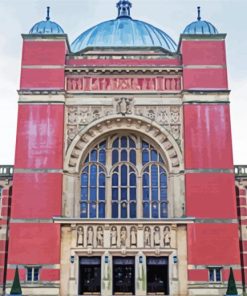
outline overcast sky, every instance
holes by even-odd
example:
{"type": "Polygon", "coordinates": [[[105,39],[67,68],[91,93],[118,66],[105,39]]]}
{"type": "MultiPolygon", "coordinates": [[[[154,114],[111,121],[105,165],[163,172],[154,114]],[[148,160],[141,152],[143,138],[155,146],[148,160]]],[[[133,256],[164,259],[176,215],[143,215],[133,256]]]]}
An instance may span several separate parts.
{"type": "MultiPolygon", "coordinates": [[[[21,33],[28,33],[33,24],[45,18],[46,6],[51,6],[51,18],[60,24],[68,35],[70,43],[81,33],[87,29],[102,21],[115,18],[117,13],[116,8],[116,0],[0,0],[0,17],[1,21],[0,28],[0,164],[13,164],[15,146],[18,96],[16,91],[19,87],[19,82],[22,42],[21,33]]],[[[234,155],[234,164],[247,164],[247,45],[247,23],[246,19],[247,5],[247,0],[132,0],[133,6],[131,14],[133,18],[144,20],[158,27],[167,33],[177,42],[185,26],[196,19],[196,6],[202,6],[202,18],[212,22],[221,33],[227,33],[227,50],[229,81],[231,92],[231,111],[234,155]]]]}

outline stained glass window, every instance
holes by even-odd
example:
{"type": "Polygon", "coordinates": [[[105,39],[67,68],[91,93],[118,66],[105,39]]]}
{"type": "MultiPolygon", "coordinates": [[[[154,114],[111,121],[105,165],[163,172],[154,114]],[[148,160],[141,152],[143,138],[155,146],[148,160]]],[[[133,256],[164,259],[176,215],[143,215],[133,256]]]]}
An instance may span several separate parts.
{"type": "Polygon", "coordinates": [[[167,173],[166,173],[163,159],[157,150],[150,144],[139,137],[123,135],[124,136],[117,136],[109,137],[91,150],[85,160],[81,175],[81,218],[106,218],[106,201],[111,206],[108,211],[113,219],[119,219],[137,218],[137,202],[140,201],[139,206],[142,207],[142,218],[151,218],[155,219],[162,218],[166,218],[168,215],[167,207],[168,203],[167,192],[167,173]],[[106,196],[106,189],[108,193],[106,196]]]}

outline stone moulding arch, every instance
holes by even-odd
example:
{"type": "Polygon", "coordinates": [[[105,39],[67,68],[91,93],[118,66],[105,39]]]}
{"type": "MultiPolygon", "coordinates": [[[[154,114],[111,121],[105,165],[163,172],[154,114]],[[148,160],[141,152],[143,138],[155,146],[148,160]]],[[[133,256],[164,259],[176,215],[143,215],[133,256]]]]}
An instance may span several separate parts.
{"type": "Polygon", "coordinates": [[[110,132],[127,130],[133,132],[143,134],[147,137],[152,139],[165,155],[168,163],[168,169],[170,173],[174,172],[178,172],[183,169],[182,154],[177,143],[168,131],[151,120],[138,116],[131,115],[123,116],[116,115],[112,116],[108,116],[95,121],[90,124],[76,135],[68,149],[65,156],[64,168],[65,172],[74,173],[80,173],[81,161],[84,153],[96,139],[110,132]]]}

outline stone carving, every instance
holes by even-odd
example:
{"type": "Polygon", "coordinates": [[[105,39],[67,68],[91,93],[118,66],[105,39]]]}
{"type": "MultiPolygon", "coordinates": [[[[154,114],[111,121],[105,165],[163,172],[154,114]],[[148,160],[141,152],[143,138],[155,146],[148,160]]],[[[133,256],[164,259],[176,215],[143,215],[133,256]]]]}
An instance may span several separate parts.
{"type": "Polygon", "coordinates": [[[127,231],[126,227],[122,227],[120,233],[120,243],[122,247],[125,247],[126,246],[127,236],[127,231]]]}
{"type": "Polygon", "coordinates": [[[125,115],[126,114],[131,114],[131,110],[130,105],[132,101],[131,99],[126,98],[122,98],[120,99],[116,99],[117,104],[116,109],[116,113],[119,114],[125,115]]]}
{"type": "Polygon", "coordinates": [[[136,246],[137,244],[137,233],[135,227],[132,227],[131,229],[130,236],[130,240],[131,246],[136,246]]]}
{"type": "Polygon", "coordinates": [[[93,232],[93,228],[91,227],[88,228],[87,237],[87,245],[89,246],[93,246],[93,236],[94,236],[93,232]]]}
{"type": "Polygon", "coordinates": [[[145,248],[150,250],[155,247],[158,252],[161,246],[168,249],[176,243],[172,241],[176,238],[175,237],[173,231],[176,231],[176,226],[172,227],[164,223],[159,222],[159,225],[150,225],[146,223],[137,227],[137,225],[104,225],[100,224],[93,226],[91,223],[87,226],[78,225],[77,227],[75,224],[73,233],[77,248],[87,248],[92,252],[93,247],[97,250],[98,248],[109,250],[109,243],[112,248],[119,249],[121,248],[124,255],[126,253],[128,248],[132,249],[137,248],[145,248]],[[142,242],[137,239],[143,237],[142,242]]]}
{"type": "Polygon", "coordinates": [[[97,246],[99,247],[103,247],[104,235],[102,227],[98,227],[97,232],[97,246]]]}
{"type": "Polygon", "coordinates": [[[77,228],[77,246],[83,246],[84,244],[84,235],[83,226],[82,228],[81,226],[77,228]]]}
{"type": "Polygon", "coordinates": [[[154,244],[155,248],[156,246],[160,246],[160,231],[159,227],[155,227],[154,232],[154,244]]]}
{"type": "Polygon", "coordinates": [[[112,227],[111,234],[111,246],[117,246],[117,231],[116,227],[112,227]]]}
{"type": "Polygon", "coordinates": [[[151,246],[151,232],[149,227],[145,227],[144,234],[144,246],[149,247],[151,246]]]}
{"type": "Polygon", "coordinates": [[[172,92],[177,92],[181,91],[181,76],[168,76],[146,77],[141,78],[133,77],[123,77],[119,78],[105,77],[76,76],[70,76],[72,77],[67,77],[67,91],[76,91],[91,92],[104,91],[108,92],[115,91],[149,91],[172,92]]]}
{"type": "Polygon", "coordinates": [[[77,106],[69,106],[67,118],[68,118],[67,125],[68,143],[69,145],[81,129],[90,123],[98,119],[108,116],[116,114],[120,114],[124,116],[129,114],[133,114],[139,116],[145,117],[153,121],[155,121],[169,131],[173,135],[174,139],[178,141],[181,137],[181,124],[182,120],[181,115],[181,108],[176,106],[143,106],[139,105],[134,106],[133,99],[127,98],[116,98],[111,106],[91,106],[87,107],[77,106]]]}
{"type": "Polygon", "coordinates": [[[170,247],[171,245],[171,232],[169,227],[167,225],[164,229],[163,235],[163,239],[164,247],[170,247]]]}

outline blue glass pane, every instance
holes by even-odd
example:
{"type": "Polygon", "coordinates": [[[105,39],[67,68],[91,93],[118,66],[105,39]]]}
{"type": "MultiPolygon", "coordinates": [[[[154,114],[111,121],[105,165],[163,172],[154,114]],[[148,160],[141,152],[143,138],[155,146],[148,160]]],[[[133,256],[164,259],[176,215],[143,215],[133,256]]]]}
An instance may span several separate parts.
{"type": "Polygon", "coordinates": [[[94,186],[93,188],[90,188],[90,201],[96,201],[97,197],[97,190],[94,186]]]}
{"type": "Polygon", "coordinates": [[[158,201],[159,196],[158,195],[158,188],[153,188],[152,191],[152,200],[154,201],[158,201]]]}
{"type": "Polygon", "coordinates": [[[87,168],[86,166],[83,170],[83,173],[88,173],[89,169],[88,165],[87,168]]]}
{"type": "Polygon", "coordinates": [[[130,218],[136,218],[136,203],[130,203],[130,218]]]}
{"type": "Polygon", "coordinates": [[[105,175],[101,173],[99,176],[99,186],[104,187],[105,185],[105,175]]]}
{"type": "Polygon", "coordinates": [[[142,148],[149,148],[149,144],[144,141],[142,141],[142,148]]]}
{"type": "Polygon", "coordinates": [[[82,174],[81,177],[81,185],[86,187],[87,185],[88,187],[88,175],[86,174],[82,174]]]}
{"type": "Polygon", "coordinates": [[[118,174],[113,174],[112,179],[112,186],[118,186],[118,174]]]}
{"type": "Polygon", "coordinates": [[[99,218],[105,218],[105,203],[99,203],[99,218]]]}
{"type": "Polygon", "coordinates": [[[130,162],[135,165],[136,165],[136,151],[135,150],[131,150],[130,153],[130,162]]]}
{"type": "Polygon", "coordinates": [[[99,200],[105,200],[105,188],[99,188],[99,200]]]}
{"type": "Polygon", "coordinates": [[[122,150],[121,153],[121,161],[127,161],[128,160],[127,157],[127,150],[122,150]]]}
{"type": "Polygon", "coordinates": [[[113,143],[113,148],[118,148],[119,146],[119,139],[116,139],[113,143]]]}
{"type": "Polygon", "coordinates": [[[90,203],[90,218],[96,218],[96,203],[90,203]]]}
{"type": "Polygon", "coordinates": [[[99,162],[103,164],[107,163],[106,162],[106,151],[104,150],[100,150],[99,153],[99,162]]]}
{"type": "Polygon", "coordinates": [[[147,150],[143,150],[142,155],[142,163],[145,164],[149,162],[149,151],[147,150]]]}
{"type": "Polygon", "coordinates": [[[121,168],[121,185],[123,186],[127,186],[127,166],[125,165],[124,164],[121,168]]]}
{"type": "Polygon", "coordinates": [[[85,158],[85,163],[88,163],[89,161],[89,156],[87,156],[86,160],[85,158]]]}
{"type": "Polygon", "coordinates": [[[143,188],[143,200],[149,200],[149,188],[143,188]]]}
{"type": "Polygon", "coordinates": [[[112,218],[118,218],[118,203],[112,203],[112,218]]]}
{"type": "Polygon", "coordinates": [[[86,201],[88,200],[88,188],[82,188],[81,191],[81,200],[86,201]]]}
{"type": "Polygon", "coordinates": [[[215,270],[216,274],[216,281],[219,282],[221,281],[221,272],[220,268],[216,268],[216,272],[215,270]]]}
{"type": "Polygon", "coordinates": [[[152,206],[152,218],[158,218],[158,204],[157,203],[153,203],[152,206]]]}
{"type": "Polygon", "coordinates": [[[212,282],[214,282],[214,269],[210,269],[209,272],[209,280],[212,282]]]}
{"type": "Polygon", "coordinates": [[[159,153],[159,157],[158,161],[162,163],[164,163],[164,161],[160,154],[159,153]]]}
{"type": "Polygon", "coordinates": [[[121,200],[127,200],[127,189],[123,188],[121,188],[121,200]]]}
{"type": "Polygon", "coordinates": [[[160,191],[160,199],[164,201],[165,200],[167,200],[167,189],[165,188],[161,188],[160,191]]]}
{"type": "Polygon", "coordinates": [[[118,188],[113,188],[112,191],[112,199],[114,200],[118,200],[118,188]]]}
{"type": "Polygon", "coordinates": [[[151,161],[158,161],[158,156],[157,151],[153,150],[151,152],[151,161]]]}
{"type": "Polygon", "coordinates": [[[154,165],[152,165],[151,169],[151,173],[152,187],[157,186],[158,186],[158,167],[154,165]]]}
{"type": "Polygon", "coordinates": [[[143,217],[146,218],[150,218],[149,215],[150,210],[149,205],[150,207],[149,203],[143,203],[143,217]]]}
{"type": "Polygon", "coordinates": [[[161,212],[161,218],[167,218],[168,214],[167,216],[167,203],[161,203],[161,210],[160,208],[161,212]]]}
{"type": "Polygon", "coordinates": [[[131,188],[130,191],[130,200],[136,200],[136,188],[131,188]]]}
{"type": "Polygon", "coordinates": [[[127,137],[122,137],[121,140],[121,147],[123,148],[127,148],[127,137]]]}
{"type": "Polygon", "coordinates": [[[122,203],[121,206],[121,218],[127,218],[127,203],[122,203]]]}
{"type": "Polygon", "coordinates": [[[132,148],[136,148],[135,142],[130,138],[129,139],[129,147],[132,148]]]}
{"type": "Polygon", "coordinates": [[[133,174],[130,174],[130,186],[136,186],[136,177],[135,173],[131,173],[133,174]]]}
{"type": "Polygon", "coordinates": [[[87,203],[81,203],[81,218],[87,218],[87,203]]]}
{"type": "Polygon", "coordinates": [[[162,188],[163,186],[163,188],[167,186],[167,178],[165,174],[161,174],[160,179],[160,184],[162,188]]]}
{"type": "Polygon", "coordinates": [[[96,186],[97,182],[97,167],[96,165],[92,165],[90,169],[90,186],[96,186]]]}
{"type": "Polygon", "coordinates": [[[99,147],[101,149],[105,149],[106,147],[106,141],[105,141],[101,143],[100,142],[99,147]]]}
{"type": "Polygon", "coordinates": [[[96,162],[97,160],[97,150],[92,150],[91,152],[90,161],[92,162],[96,162]]]}
{"type": "Polygon", "coordinates": [[[119,154],[118,150],[113,150],[112,153],[112,164],[114,164],[118,162],[119,161],[118,152],[119,154]]]}
{"type": "Polygon", "coordinates": [[[149,186],[149,174],[145,174],[147,173],[143,174],[143,186],[149,186]]]}

